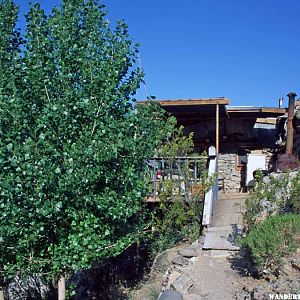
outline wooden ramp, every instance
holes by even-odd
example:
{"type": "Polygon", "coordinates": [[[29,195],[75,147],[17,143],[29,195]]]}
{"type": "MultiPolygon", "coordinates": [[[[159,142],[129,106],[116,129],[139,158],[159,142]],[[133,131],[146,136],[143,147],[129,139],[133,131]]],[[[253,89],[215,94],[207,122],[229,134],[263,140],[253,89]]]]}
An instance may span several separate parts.
{"type": "Polygon", "coordinates": [[[222,250],[240,250],[236,243],[236,238],[241,234],[243,223],[243,214],[245,211],[245,201],[248,195],[249,194],[225,194],[223,195],[219,195],[218,200],[216,205],[215,214],[213,215],[211,225],[206,229],[205,234],[205,239],[203,249],[222,250]]]}

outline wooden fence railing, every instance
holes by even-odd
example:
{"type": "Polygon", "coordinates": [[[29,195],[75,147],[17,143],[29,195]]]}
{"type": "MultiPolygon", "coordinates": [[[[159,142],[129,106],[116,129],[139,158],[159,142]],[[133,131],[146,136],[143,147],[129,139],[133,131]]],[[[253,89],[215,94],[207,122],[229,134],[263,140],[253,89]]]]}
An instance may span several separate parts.
{"type": "Polygon", "coordinates": [[[191,157],[161,158],[154,158],[146,160],[147,170],[147,174],[149,181],[147,201],[152,202],[160,201],[160,195],[166,191],[167,181],[176,182],[172,191],[173,195],[179,194],[184,195],[190,194],[199,190],[202,186],[203,172],[207,170],[207,156],[193,156],[191,157]]]}

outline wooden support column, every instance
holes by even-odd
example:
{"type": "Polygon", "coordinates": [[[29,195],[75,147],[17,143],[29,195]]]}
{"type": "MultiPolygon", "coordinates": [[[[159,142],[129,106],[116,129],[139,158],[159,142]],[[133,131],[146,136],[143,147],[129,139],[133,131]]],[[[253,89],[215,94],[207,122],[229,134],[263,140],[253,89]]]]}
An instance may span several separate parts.
{"type": "Polygon", "coordinates": [[[220,128],[219,123],[219,104],[216,104],[216,153],[218,156],[219,152],[219,126],[220,128]]]}

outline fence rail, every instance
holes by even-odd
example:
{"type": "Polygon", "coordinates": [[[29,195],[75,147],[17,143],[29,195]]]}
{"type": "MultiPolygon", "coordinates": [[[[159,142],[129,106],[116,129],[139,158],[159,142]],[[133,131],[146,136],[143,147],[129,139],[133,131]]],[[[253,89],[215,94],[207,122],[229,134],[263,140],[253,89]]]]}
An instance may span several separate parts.
{"type": "Polygon", "coordinates": [[[201,190],[203,177],[203,171],[206,171],[207,157],[205,156],[194,156],[192,157],[161,158],[163,157],[149,159],[146,161],[148,181],[149,181],[147,201],[153,202],[160,201],[160,195],[164,192],[166,192],[167,181],[171,181],[177,183],[173,186],[172,195],[188,195],[201,190]]]}

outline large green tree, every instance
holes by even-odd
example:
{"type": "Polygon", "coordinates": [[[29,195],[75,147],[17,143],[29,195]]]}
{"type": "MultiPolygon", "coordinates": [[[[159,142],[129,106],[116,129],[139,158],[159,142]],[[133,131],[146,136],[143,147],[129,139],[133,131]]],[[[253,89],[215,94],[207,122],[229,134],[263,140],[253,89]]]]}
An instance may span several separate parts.
{"type": "Polygon", "coordinates": [[[144,105],[136,112],[133,97],[143,78],[142,70],[136,66],[137,45],[133,44],[127,33],[127,25],[121,20],[114,28],[106,18],[103,5],[96,0],[64,0],[59,8],[54,8],[50,15],[46,15],[39,4],[32,5],[26,17],[27,25],[25,34],[21,37],[16,27],[18,10],[11,0],[3,0],[0,5],[0,213],[0,254],[1,274],[5,277],[20,274],[44,273],[54,280],[70,271],[91,267],[98,259],[118,254],[142,235],[144,223],[142,200],[145,192],[144,159],[152,154],[159,141],[172,129],[172,125],[167,125],[159,107],[153,104],[144,105]]]}

